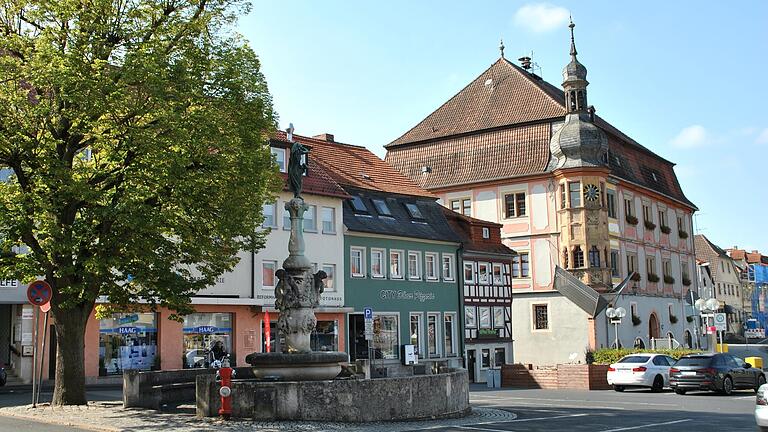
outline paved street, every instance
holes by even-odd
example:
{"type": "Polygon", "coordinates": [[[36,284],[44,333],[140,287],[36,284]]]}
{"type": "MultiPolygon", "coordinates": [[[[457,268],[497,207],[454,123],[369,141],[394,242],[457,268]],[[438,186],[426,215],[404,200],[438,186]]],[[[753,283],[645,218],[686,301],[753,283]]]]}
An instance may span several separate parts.
{"type": "MultiPolygon", "coordinates": [[[[350,431],[473,431],[582,431],[599,432],[644,431],[656,432],[674,430],[717,431],[755,430],[753,415],[755,395],[750,391],[739,391],[729,398],[712,393],[696,393],[680,396],[668,391],[656,394],[646,390],[634,390],[618,393],[611,391],[539,390],[489,390],[479,386],[472,386],[471,401],[473,406],[508,411],[513,414],[501,419],[489,415],[479,416],[464,424],[451,420],[409,423],[359,425],[278,423],[256,424],[244,421],[226,423],[197,422],[189,411],[161,415],[151,411],[133,411],[143,416],[156,417],[150,424],[168,429],[189,430],[251,430],[255,427],[271,431],[332,431],[343,427],[350,431]]],[[[0,416],[0,432],[26,430],[61,432],[96,430],[100,427],[110,430],[150,430],[145,427],[122,425],[115,421],[107,421],[101,424],[90,421],[78,423],[96,426],[88,429],[31,422],[30,420],[0,416]]],[[[0,407],[27,404],[30,393],[23,389],[0,389],[0,407]]],[[[108,388],[99,388],[88,391],[91,398],[114,403],[115,412],[119,406],[120,390],[108,388]]]]}

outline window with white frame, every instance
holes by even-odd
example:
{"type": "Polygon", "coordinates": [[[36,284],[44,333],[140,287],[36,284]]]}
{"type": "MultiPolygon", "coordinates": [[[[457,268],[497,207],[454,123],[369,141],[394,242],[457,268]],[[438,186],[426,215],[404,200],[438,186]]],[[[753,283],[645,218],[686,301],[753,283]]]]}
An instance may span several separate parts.
{"type": "Polygon", "coordinates": [[[350,272],[352,277],[365,277],[365,248],[353,247],[350,250],[350,272]]]}
{"type": "Polygon", "coordinates": [[[453,255],[443,254],[442,257],[442,272],[443,280],[447,282],[455,280],[454,273],[454,264],[453,255]]]}
{"type": "Polygon", "coordinates": [[[464,306],[465,322],[465,326],[468,328],[477,328],[477,323],[476,306],[464,306]]]}
{"type": "Polygon", "coordinates": [[[374,333],[373,346],[375,358],[392,359],[398,359],[400,347],[399,344],[399,330],[398,315],[378,314],[374,316],[374,333]]]}
{"type": "Polygon", "coordinates": [[[440,313],[428,313],[427,320],[427,343],[428,355],[431,357],[440,357],[439,340],[440,340],[439,329],[440,313]]]}
{"type": "Polygon", "coordinates": [[[403,279],[403,251],[395,250],[391,250],[389,255],[390,257],[389,265],[390,271],[390,279],[403,279]]]}
{"type": "Polygon", "coordinates": [[[336,288],[335,281],[336,268],[335,264],[323,264],[322,269],[327,275],[326,279],[324,281],[324,287],[326,291],[335,291],[336,288]]]}
{"type": "Polygon", "coordinates": [[[265,203],[263,206],[263,214],[264,220],[262,226],[265,227],[277,227],[276,220],[276,203],[265,203]]]}
{"type": "Polygon", "coordinates": [[[423,351],[421,346],[423,338],[422,336],[423,332],[422,313],[410,313],[410,341],[409,343],[415,347],[416,353],[418,356],[423,357],[423,351]]]}
{"type": "Polygon", "coordinates": [[[489,239],[490,237],[490,229],[487,227],[482,227],[482,237],[485,239],[489,239]]]}
{"type": "Polygon", "coordinates": [[[331,207],[322,207],[322,232],[328,234],[335,234],[336,232],[335,208],[331,207]]]}
{"type": "Polygon", "coordinates": [[[438,270],[438,254],[434,253],[425,253],[425,267],[426,279],[431,281],[435,281],[439,279],[438,270]]]}
{"type": "Polygon", "coordinates": [[[492,276],[493,284],[499,286],[504,285],[503,274],[503,267],[501,263],[492,263],[492,276]]]}
{"type": "Polygon", "coordinates": [[[276,278],[275,273],[277,269],[277,261],[262,261],[262,284],[263,288],[273,289],[276,285],[276,278]]]}
{"type": "Polygon", "coordinates": [[[275,161],[279,168],[280,172],[286,173],[285,156],[285,149],[281,148],[271,147],[270,150],[275,159],[275,161]]]}
{"type": "Polygon", "coordinates": [[[422,272],[421,267],[421,252],[409,251],[408,254],[408,276],[410,280],[420,280],[422,272]]]}
{"type": "Polygon", "coordinates": [[[505,307],[493,307],[493,328],[504,328],[505,322],[504,311],[505,307]]]}
{"type": "Polygon", "coordinates": [[[511,218],[525,216],[526,214],[526,196],[524,192],[519,193],[510,193],[504,195],[504,211],[505,209],[504,217],[508,219],[511,218]]]}
{"type": "Polygon", "coordinates": [[[456,330],[455,332],[456,319],[454,313],[444,313],[444,332],[445,354],[447,357],[456,356],[457,352],[455,344],[455,338],[456,330]]]}
{"type": "Polygon", "coordinates": [[[465,262],[463,263],[464,275],[464,282],[470,284],[474,284],[475,282],[474,262],[465,262]]]}
{"type": "Polygon", "coordinates": [[[314,205],[308,205],[306,210],[304,214],[304,225],[303,227],[305,232],[317,232],[317,217],[316,219],[317,207],[314,205]]]}
{"type": "Polygon", "coordinates": [[[616,207],[616,196],[614,190],[609,189],[606,191],[607,201],[607,210],[609,218],[617,218],[616,207]]]}
{"type": "Polygon", "coordinates": [[[525,278],[529,277],[529,253],[525,252],[522,252],[512,257],[512,278],[525,278]]]}
{"type": "Polygon", "coordinates": [[[484,263],[480,262],[482,263],[478,263],[478,284],[488,285],[490,282],[490,267],[488,263],[484,263]]]}
{"type": "Polygon", "coordinates": [[[471,216],[471,200],[468,198],[463,198],[450,201],[450,207],[452,211],[463,214],[467,216],[471,216]]]}
{"type": "Polygon", "coordinates": [[[492,328],[492,324],[491,309],[490,307],[478,307],[479,323],[479,328],[492,328]]]}
{"type": "Polygon", "coordinates": [[[371,276],[374,278],[381,278],[385,277],[384,268],[385,270],[385,264],[384,259],[386,251],[383,249],[371,248],[371,276]]]}

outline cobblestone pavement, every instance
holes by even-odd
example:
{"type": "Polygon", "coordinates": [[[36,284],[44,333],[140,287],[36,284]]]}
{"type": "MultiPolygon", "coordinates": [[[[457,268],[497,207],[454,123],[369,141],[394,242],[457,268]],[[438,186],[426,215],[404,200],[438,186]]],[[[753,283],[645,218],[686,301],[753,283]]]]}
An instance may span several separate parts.
{"type": "Polygon", "coordinates": [[[24,418],[37,422],[64,425],[83,430],[111,432],[117,431],[124,432],[168,429],[181,432],[194,431],[248,431],[257,430],[267,432],[319,432],[344,430],[350,432],[402,432],[411,430],[475,425],[514,420],[516,415],[511,412],[499,409],[475,407],[470,415],[462,418],[406,422],[357,424],[312,422],[258,422],[242,420],[197,419],[193,413],[194,407],[187,405],[180,406],[173,412],[167,412],[139,409],[123,409],[121,402],[93,402],[86,406],[79,406],[54,408],[47,404],[39,405],[36,409],[29,406],[21,406],[0,408],[0,415],[24,418]]]}

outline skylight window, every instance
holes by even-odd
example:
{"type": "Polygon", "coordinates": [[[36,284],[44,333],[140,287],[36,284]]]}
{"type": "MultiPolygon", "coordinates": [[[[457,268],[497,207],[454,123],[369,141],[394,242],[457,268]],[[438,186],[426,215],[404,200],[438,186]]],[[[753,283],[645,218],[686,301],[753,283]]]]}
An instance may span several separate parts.
{"type": "Polygon", "coordinates": [[[368,213],[368,211],[362,199],[358,196],[353,196],[351,200],[351,204],[353,208],[356,213],[368,213]]]}
{"type": "Polygon", "coordinates": [[[380,215],[391,216],[392,214],[389,208],[384,200],[374,199],[372,201],[376,209],[376,210],[380,215]]]}
{"type": "Polygon", "coordinates": [[[424,218],[421,212],[415,203],[405,203],[405,206],[408,212],[413,219],[424,219],[424,218]]]}

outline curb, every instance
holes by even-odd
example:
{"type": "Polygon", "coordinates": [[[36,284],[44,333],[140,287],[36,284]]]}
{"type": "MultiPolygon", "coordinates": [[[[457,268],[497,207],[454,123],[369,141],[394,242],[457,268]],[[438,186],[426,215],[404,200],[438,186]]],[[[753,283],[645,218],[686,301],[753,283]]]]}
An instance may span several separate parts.
{"type": "Polygon", "coordinates": [[[0,410],[0,417],[9,417],[30,420],[34,422],[39,423],[61,426],[68,426],[96,432],[121,432],[122,429],[113,428],[84,423],[78,423],[64,420],[58,421],[51,418],[43,418],[35,416],[26,415],[8,411],[0,410]]]}

